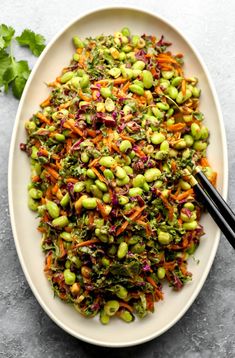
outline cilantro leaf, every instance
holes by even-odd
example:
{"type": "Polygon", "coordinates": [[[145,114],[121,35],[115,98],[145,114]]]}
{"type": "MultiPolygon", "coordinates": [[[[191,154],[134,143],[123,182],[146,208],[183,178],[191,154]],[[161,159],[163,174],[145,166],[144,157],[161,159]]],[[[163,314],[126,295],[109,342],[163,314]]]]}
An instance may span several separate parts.
{"type": "Polygon", "coordinates": [[[1,88],[4,84],[3,75],[7,69],[11,64],[11,59],[8,53],[4,50],[0,50],[0,86],[1,88]]]}
{"type": "Polygon", "coordinates": [[[15,30],[11,27],[4,24],[1,24],[0,27],[0,49],[3,49],[8,47],[11,41],[13,36],[14,36],[15,30]]]}
{"type": "Polygon", "coordinates": [[[9,56],[10,62],[5,70],[2,74],[2,85],[4,85],[5,91],[6,92],[7,92],[10,84],[12,84],[12,91],[16,98],[20,98],[21,95],[25,84],[29,76],[30,72],[29,66],[27,61],[20,61],[16,62],[14,58],[10,57],[9,56]]]}
{"type": "Polygon", "coordinates": [[[16,39],[21,46],[28,46],[34,55],[38,57],[41,53],[45,47],[45,39],[42,35],[34,33],[34,32],[28,29],[25,29],[20,36],[16,37],[16,39]]]}
{"type": "Polygon", "coordinates": [[[26,83],[26,79],[25,79],[22,77],[16,77],[13,82],[12,87],[12,91],[15,97],[19,99],[20,99],[21,96],[26,83]]]}

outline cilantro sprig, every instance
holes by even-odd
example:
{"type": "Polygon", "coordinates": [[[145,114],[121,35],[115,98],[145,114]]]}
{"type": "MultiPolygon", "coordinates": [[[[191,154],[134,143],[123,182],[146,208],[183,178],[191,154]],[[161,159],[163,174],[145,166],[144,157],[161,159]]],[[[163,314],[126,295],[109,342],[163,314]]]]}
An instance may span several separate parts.
{"type": "Polygon", "coordinates": [[[45,39],[42,35],[34,33],[32,30],[26,29],[22,32],[20,36],[14,37],[16,31],[11,27],[1,23],[0,28],[0,90],[3,88],[6,93],[11,86],[12,92],[15,97],[19,99],[21,96],[27,80],[31,71],[27,61],[16,61],[16,60],[12,53],[12,43],[15,39],[20,46],[28,47],[34,56],[38,57],[41,53],[45,47],[45,39]]]}

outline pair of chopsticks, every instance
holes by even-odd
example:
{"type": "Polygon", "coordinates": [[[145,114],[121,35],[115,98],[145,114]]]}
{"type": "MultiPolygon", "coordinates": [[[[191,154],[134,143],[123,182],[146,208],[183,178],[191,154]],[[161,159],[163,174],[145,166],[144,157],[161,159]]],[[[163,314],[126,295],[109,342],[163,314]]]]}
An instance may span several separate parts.
{"type": "Polygon", "coordinates": [[[206,177],[199,167],[197,167],[194,176],[188,171],[187,175],[189,176],[190,182],[193,187],[195,192],[199,199],[203,202],[211,216],[216,223],[224,234],[234,249],[235,249],[235,214],[224,200],[219,193],[206,177]]]}

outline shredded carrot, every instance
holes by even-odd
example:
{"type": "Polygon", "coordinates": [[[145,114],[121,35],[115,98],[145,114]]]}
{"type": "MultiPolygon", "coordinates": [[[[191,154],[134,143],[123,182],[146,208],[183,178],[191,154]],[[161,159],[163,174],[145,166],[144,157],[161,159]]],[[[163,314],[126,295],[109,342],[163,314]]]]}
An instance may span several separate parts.
{"type": "Polygon", "coordinates": [[[132,138],[123,134],[118,135],[124,140],[127,140],[132,143],[135,143],[135,139],[132,138]]]}
{"type": "Polygon", "coordinates": [[[59,110],[68,108],[71,104],[73,102],[69,101],[65,103],[63,103],[59,106],[59,110]]]}
{"type": "Polygon", "coordinates": [[[97,205],[98,209],[100,212],[103,218],[106,220],[108,215],[107,214],[107,213],[103,204],[99,201],[97,201],[97,205]]]}
{"type": "Polygon", "coordinates": [[[79,248],[80,247],[92,245],[92,244],[100,242],[100,240],[96,238],[94,239],[92,239],[78,243],[76,246],[76,248],[79,248]]]}
{"type": "Polygon", "coordinates": [[[176,172],[177,166],[176,162],[173,160],[171,162],[171,168],[174,173],[176,172]]]}
{"type": "Polygon", "coordinates": [[[203,157],[202,157],[200,161],[200,165],[203,167],[210,167],[210,165],[207,158],[203,157]]]}
{"type": "Polygon", "coordinates": [[[174,124],[168,126],[167,128],[171,131],[173,132],[180,131],[185,128],[186,124],[184,123],[180,123],[182,122],[174,124]]]}
{"type": "Polygon", "coordinates": [[[107,182],[105,178],[95,167],[92,167],[93,172],[95,173],[99,180],[105,183],[107,183],[107,182]]]}
{"type": "Polygon", "coordinates": [[[50,120],[44,116],[41,112],[38,112],[36,116],[37,116],[38,119],[40,119],[40,121],[45,123],[49,125],[50,125],[50,120]]]}
{"type": "Polygon", "coordinates": [[[194,194],[194,191],[191,187],[190,189],[185,191],[177,196],[176,199],[176,200],[180,201],[188,197],[189,196],[194,194]]]}
{"type": "Polygon", "coordinates": [[[95,158],[90,164],[89,162],[89,167],[93,167],[96,166],[96,165],[99,161],[100,158],[95,158]]]}
{"type": "Polygon", "coordinates": [[[136,147],[135,150],[136,154],[141,158],[147,157],[146,156],[146,154],[138,147],[136,147]]]}
{"type": "Polygon", "coordinates": [[[63,240],[61,239],[59,239],[59,244],[60,254],[60,258],[64,257],[66,253],[66,251],[64,247],[63,240]]]}
{"type": "Polygon", "coordinates": [[[52,168],[48,165],[45,165],[45,167],[47,171],[53,178],[57,179],[59,178],[59,174],[56,170],[52,168]]]}
{"type": "Polygon", "coordinates": [[[79,128],[75,126],[75,124],[74,120],[70,119],[71,120],[67,120],[63,125],[63,127],[70,129],[74,132],[78,134],[82,137],[83,137],[83,133],[79,128]]]}
{"type": "MultiPolygon", "coordinates": [[[[129,219],[130,221],[136,219],[139,215],[146,207],[147,206],[144,206],[140,208],[137,208],[135,212],[131,215],[129,219]]],[[[116,236],[119,236],[127,227],[129,223],[128,219],[127,221],[125,221],[117,231],[116,234],[116,236]]]]}
{"type": "Polygon", "coordinates": [[[121,84],[122,84],[128,81],[128,80],[129,79],[120,77],[118,78],[113,80],[114,85],[121,84]]]}
{"type": "Polygon", "coordinates": [[[80,90],[78,94],[79,94],[79,96],[83,101],[90,102],[92,98],[87,96],[80,90]]]}
{"type": "Polygon", "coordinates": [[[93,138],[95,138],[97,134],[95,130],[89,129],[87,129],[87,134],[93,138]]]}
{"type": "Polygon", "coordinates": [[[95,144],[99,142],[100,142],[103,137],[102,133],[101,132],[98,136],[93,139],[92,140],[93,143],[95,144]]]}
{"type": "Polygon", "coordinates": [[[130,81],[128,81],[122,88],[122,92],[125,93],[126,93],[130,85],[130,81]]]}
{"type": "Polygon", "coordinates": [[[46,264],[44,270],[45,271],[51,270],[50,269],[52,261],[52,253],[51,253],[47,256],[46,260],[46,264]]]}
{"type": "Polygon", "coordinates": [[[187,80],[183,79],[181,84],[181,88],[183,96],[187,95],[186,94],[186,81],[187,80]]]}
{"type": "Polygon", "coordinates": [[[158,285],[156,283],[153,279],[152,277],[148,276],[147,275],[146,280],[156,289],[158,289],[158,285]]]}
{"type": "Polygon", "coordinates": [[[59,188],[59,186],[57,182],[53,187],[52,189],[52,193],[55,194],[56,194],[59,188]]]}
{"type": "Polygon", "coordinates": [[[32,182],[35,183],[39,181],[40,181],[40,177],[37,175],[32,177],[32,182]]]}
{"type": "Polygon", "coordinates": [[[72,183],[76,184],[79,180],[76,178],[74,178],[70,177],[66,179],[67,184],[68,183],[72,183]]]}
{"type": "Polygon", "coordinates": [[[51,97],[49,96],[48,98],[43,101],[40,105],[42,108],[49,106],[50,106],[50,101],[51,97]]]}

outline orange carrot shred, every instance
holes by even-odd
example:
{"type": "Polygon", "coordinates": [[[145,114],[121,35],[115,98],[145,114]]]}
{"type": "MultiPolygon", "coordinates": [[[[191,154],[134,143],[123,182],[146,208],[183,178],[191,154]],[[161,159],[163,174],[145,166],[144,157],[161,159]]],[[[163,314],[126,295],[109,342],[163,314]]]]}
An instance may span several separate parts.
{"type": "Polygon", "coordinates": [[[76,246],[76,248],[86,246],[92,245],[92,244],[100,242],[100,240],[96,238],[94,239],[92,239],[78,243],[76,246]]]}

